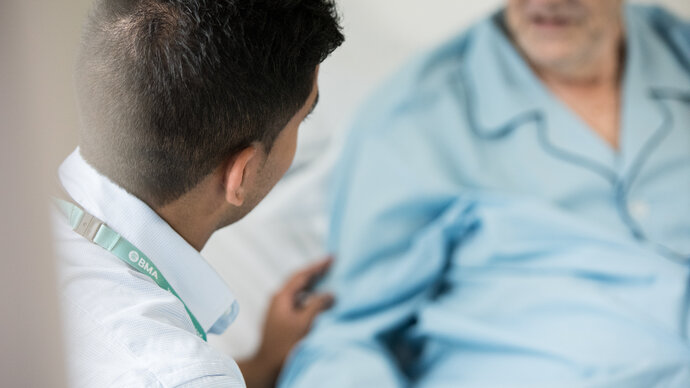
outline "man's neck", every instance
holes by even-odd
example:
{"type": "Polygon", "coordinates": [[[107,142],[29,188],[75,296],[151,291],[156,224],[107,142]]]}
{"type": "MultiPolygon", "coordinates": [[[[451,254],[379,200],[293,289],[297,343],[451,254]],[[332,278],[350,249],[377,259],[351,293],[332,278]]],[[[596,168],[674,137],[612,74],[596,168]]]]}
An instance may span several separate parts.
{"type": "Polygon", "coordinates": [[[190,209],[183,209],[167,205],[155,210],[182,238],[198,251],[203,248],[213,232],[204,224],[203,220],[195,216],[190,209]]]}
{"type": "Polygon", "coordinates": [[[620,111],[620,86],[623,64],[622,58],[624,57],[619,39],[612,43],[606,51],[596,58],[585,63],[570,66],[552,67],[544,67],[534,66],[535,72],[551,92],[574,111],[595,132],[613,148],[618,148],[619,141],[620,111]]]}
{"type": "Polygon", "coordinates": [[[158,215],[162,218],[184,239],[193,247],[198,251],[201,251],[213,233],[217,230],[219,223],[219,210],[222,204],[213,203],[206,198],[203,198],[195,192],[191,192],[184,195],[180,198],[168,204],[154,209],[158,215]]]}
{"type": "Polygon", "coordinates": [[[541,66],[533,63],[533,67],[537,75],[546,83],[550,85],[559,85],[562,87],[585,89],[596,89],[603,88],[618,87],[621,77],[623,65],[624,49],[622,42],[622,36],[618,36],[608,44],[602,46],[599,54],[580,61],[573,61],[569,63],[549,66],[541,66]]]}

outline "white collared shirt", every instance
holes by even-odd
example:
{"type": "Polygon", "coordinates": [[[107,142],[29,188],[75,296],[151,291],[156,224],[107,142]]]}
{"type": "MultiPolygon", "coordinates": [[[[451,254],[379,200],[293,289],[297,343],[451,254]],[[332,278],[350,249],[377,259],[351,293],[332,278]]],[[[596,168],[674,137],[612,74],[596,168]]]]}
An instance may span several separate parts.
{"type": "MultiPolygon", "coordinates": [[[[193,323],[180,300],[105,250],[72,231],[66,219],[55,211],[54,227],[59,264],[59,280],[63,306],[64,325],[71,387],[245,387],[238,365],[229,357],[197,337],[193,323]]],[[[238,305],[233,295],[220,277],[195,250],[146,204],[100,174],[83,159],[77,149],[64,161],[59,170],[59,178],[71,200],[104,222],[147,255],[155,264],[207,332],[221,334],[237,315],[238,305]]]]}

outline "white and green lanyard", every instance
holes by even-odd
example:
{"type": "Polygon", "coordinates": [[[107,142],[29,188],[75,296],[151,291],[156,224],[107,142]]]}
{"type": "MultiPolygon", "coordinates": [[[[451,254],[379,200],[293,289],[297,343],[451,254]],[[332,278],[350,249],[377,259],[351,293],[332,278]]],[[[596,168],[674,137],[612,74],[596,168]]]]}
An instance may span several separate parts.
{"type": "Polygon", "coordinates": [[[160,287],[170,292],[181,301],[191,320],[199,337],[206,341],[206,334],[199,322],[180,297],[151,260],[135,246],[100,220],[72,203],[61,199],[54,199],[56,204],[69,221],[71,228],[76,232],[90,241],[112,253],[121,260],[139,272],[149,277],[160,287]]]}

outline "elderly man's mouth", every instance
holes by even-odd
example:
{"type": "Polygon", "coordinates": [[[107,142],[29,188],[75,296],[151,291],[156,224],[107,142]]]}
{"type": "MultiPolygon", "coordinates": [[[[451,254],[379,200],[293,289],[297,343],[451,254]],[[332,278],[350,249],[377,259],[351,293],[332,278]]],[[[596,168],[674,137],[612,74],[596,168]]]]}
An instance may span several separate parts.
{"type": "Polygon", "coordinates": [[[574,23],[573,19],[571,18],[560,16],[548,16],[538,15],[530,18],[530,21],[533,26],[542,29],[552,29],[554,30],[566,28],[572,26],[574,23]]]}

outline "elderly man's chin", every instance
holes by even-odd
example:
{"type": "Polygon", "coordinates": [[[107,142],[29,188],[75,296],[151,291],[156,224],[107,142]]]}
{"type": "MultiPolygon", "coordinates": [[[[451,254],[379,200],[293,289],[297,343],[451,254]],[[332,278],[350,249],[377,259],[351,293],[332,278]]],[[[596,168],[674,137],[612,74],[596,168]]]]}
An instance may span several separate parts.
{"type": "Polygon", "coordinates": [[[530,63],[534,66],[545,68],[565,68],[582,65],[590,60],[602,48],[612,43],[620,33],[621,25],[622,0],[509,0],[505,15],[505,19],[510,34],[530,63]]]}
{"type": "Polygon", "coordinates": [[[523,52],[526,56],[528,61],[533,65],[545,68],[560,68],[567,67],[572,64],[579,62],[587,49],[587,42],[583,41],[577,34],[558,34],[558,36],[550,36],[524,37],[519,43],[523,52]]]}

